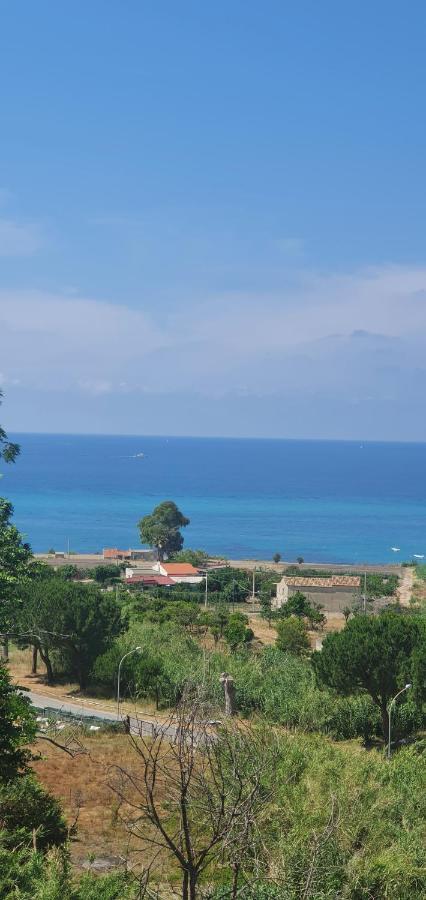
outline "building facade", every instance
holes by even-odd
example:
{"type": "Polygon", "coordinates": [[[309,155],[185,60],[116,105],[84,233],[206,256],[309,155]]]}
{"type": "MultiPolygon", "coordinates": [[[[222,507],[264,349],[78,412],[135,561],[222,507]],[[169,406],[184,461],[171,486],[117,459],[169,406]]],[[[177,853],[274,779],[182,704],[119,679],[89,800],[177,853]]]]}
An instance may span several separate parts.
{"type": "Polygon", "coordinates": [[[305,577],[301,576],[284,576],[277,585],[276,596],[273,600],[272,605],[274,609],[278,610],[287,603],[291,596],[297,592],[303,593],[312,605],[321,604],[328,612],[340,612],[346,607],[352,608],[353,601],[361,597],[361,580],[359,576],[334,575],[329,577],[305,577]]]}

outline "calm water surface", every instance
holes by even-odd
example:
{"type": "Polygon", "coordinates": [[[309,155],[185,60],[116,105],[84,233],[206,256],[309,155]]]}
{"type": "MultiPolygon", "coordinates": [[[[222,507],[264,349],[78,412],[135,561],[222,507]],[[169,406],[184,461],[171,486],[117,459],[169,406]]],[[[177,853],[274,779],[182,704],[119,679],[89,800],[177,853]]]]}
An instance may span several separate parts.
{"type": "Polygon", "coordinates": [[[234,558],[246,556],[268,558],[278,551],[287,559],[302,555],[306,560],[343,562],[392,561],[426,553],[426,491],[425,482],[426,444],[359,443],[349,442],[102,436],[26,435],[13,436],[21,443],[22,454],[15,466],[3,466],[0,492],[13,501],[17,526],[27,534],[35,552],[66,548],[68,538],[74,551],[93,552],[105,546],[138,546],[137,521],[163,499],[174,499],[192,522],[185,532],[185,544],[234,558]],[[392,553],[391,546],[401,547],[400,554],[392,553]]]}

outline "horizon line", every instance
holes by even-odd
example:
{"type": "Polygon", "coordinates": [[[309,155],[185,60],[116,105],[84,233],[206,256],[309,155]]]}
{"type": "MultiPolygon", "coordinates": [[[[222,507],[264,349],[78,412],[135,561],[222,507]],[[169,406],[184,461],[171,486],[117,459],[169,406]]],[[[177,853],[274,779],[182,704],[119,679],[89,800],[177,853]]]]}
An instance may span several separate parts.
{"type": "Polygon", "coordinates": [[[188,440],[214,440],[245,441],[269,441],[338,443],[377,444],[426,445],[426,440],[378,438],[361,438],[311,437],[270,436],[236,435],[206,435],[188,434],[182,435],[127,432],[92,432],[40,431],[26,431],[9,429],[9,436],[19,438],[20,435],[55,437],[128,438],[149,439],[188,440]]]}

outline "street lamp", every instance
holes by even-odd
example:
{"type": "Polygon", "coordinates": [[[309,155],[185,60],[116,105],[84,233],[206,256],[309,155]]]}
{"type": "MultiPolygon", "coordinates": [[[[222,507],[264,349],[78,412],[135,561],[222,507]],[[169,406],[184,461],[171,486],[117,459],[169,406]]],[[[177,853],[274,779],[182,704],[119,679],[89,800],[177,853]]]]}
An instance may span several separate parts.
{"type": "Polygon", "coordinates": [[[404,688],[400,690],[390,702],[388,710],[388,750],[387,755],[389,760],[391,757],[391,720],[392,710],[393,706],[400,695],[412,687],[412,683],[407,683],[404,688]]]}
{"type": "Polygon", "coordinates": [[[121,667],[123,662],[127,657],[133,653],[141,651],[143,648],[138,646],[132,650],[128,651],[121,659],[119,663],[118,669],[117,688],[117,717],[121,716],[120,715],[120,683],[121,667]]]}

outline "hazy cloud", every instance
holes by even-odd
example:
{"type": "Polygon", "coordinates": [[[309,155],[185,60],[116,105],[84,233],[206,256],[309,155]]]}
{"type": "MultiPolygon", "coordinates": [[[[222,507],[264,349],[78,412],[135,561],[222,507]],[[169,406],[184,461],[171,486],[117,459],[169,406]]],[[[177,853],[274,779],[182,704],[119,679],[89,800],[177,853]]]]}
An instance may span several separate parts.
{"type": "Polygon", "coordinates": [[[14,256],[30,256],[37,252],[44,244],[44,238],[41,230],[38,225],[30,223],[22,223],[9,219],[2,218],[0,221],[0,256],[7,257],[14,256]]]}
{"type": "MultiPolygon", "coordinates": [[[[387,429],[386,419],[391,413],[396,432],[408,407],[422,402],[426,384],[426,268],[389,266],[341,275],[300,271],[283,291],[270,294],[231,292],[219,295],[188,299],[167,316],[148,314],[141,303],[137,309],[83,297],[35,292],[4,292],[0,294],[0,359],[10,385],[19,381],[20,404],[25,392],[43,391],[47,395],[80,396],[80,409],[93,405],[110,421],[103,430],[118,428],[117,406],[108,418],[103,410],[120,397],[121,418],[128,409],[128,431],[132,429],[134,408],[150,408],[149,396],[161,396],[162,410],[173,408],[172,396],[186,399],[176,412],[175,421],[168,412],[162,431],[198,433],[193,411],[207,402],[216,417],[209,420],[212,433],[230,433],[226,423],[235,422],[236,433],[242,433],[240,411],[263,402],[265,408],[259,420],[265,433],[301,434],[301,425],[314,435],[313,422],[324,421],[325,435],[339,426],[342,437],[368,414],[375,429],[387,429]],[[279,423],[272,410],[280,408],[279,423]]],[[[154,416],[161,420],[161,408],[154,405],[154,416]]]]}

